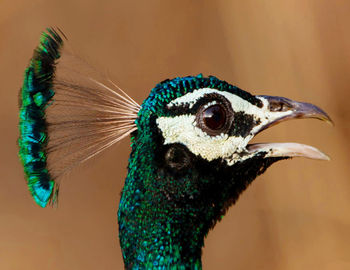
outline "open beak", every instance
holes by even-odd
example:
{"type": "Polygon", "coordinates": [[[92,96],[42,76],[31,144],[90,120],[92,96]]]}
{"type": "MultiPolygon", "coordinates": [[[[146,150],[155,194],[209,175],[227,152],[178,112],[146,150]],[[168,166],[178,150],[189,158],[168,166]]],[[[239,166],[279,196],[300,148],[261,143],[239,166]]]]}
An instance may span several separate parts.
{"type": "MultiPolygon", "coordinates": [[[[283,97],[267,96],[256,96],[263,101],[264,105],[263,109],[265,112],[264,118],[261,123],[253,132],[254,136],[264,130],[283,121],[292,119],[311,118],[319,119],[328,123],[333,124],[333,122],[329,116],[321,109],[313,104],[294,101],[283,97]]],[[[265,157],[304,157],[314,159],[327,160],[331,159],[319,150],[311,146],[297,143],[259,143],[255,144],[248,144],[247,149],[250,154],[261,152],[266,153],[265,157]]]]}

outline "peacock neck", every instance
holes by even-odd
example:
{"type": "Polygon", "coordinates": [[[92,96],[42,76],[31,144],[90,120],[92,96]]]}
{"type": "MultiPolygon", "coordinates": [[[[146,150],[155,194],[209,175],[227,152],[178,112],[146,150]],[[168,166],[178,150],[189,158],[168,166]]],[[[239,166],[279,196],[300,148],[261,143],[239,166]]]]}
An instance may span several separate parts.
{"type": "Polygon", "coordinates": [[[205,236],[209,229],[202,218],[205,214],[203,209],[190,208],[178,201],[174,200],[165,192],[161,176],[155,181],[155,168],[153,151],[145,151],[145,147],[139,148],[134,145],[129,161],[128,173],[123,189],[118,211],[119,233],[120,242],[124,261],[126,269],[201,269],[201,254],[205,236]]]}
{"type": "Polygon", "coordinates": [[[160,209],[155,205],[149,204],[155,211],[150,213],[139,208],[138,203],[132,204],[124,203],[122,198],[119,210],[119,233],[125,267],[127,269],[201,269],[201,249],[203,245],[204,235],[201,235],[199,228],[194,228],[189,226],[190,222],[177,218],[175,213],[172,215],[167,215],[168,209],[160,209]],[[129,211],[124,208],[133,209],[129,211]]]}
{"type": "Polygon", "coordinates": [[[201,269],[201,250],[203,245],[205,232],[203,231],[204,227],[196,218],[198,214],[192,211],[184,209],[168,202],[167,208],[163,203],[158,203],[164,198],[160,198],[155,194],[142,194],[142,187],[135,185],[135,180],[128,177],[126,183],[120,203],[118,214],[120,241],[126,270],[128,269],[201,269]]]}

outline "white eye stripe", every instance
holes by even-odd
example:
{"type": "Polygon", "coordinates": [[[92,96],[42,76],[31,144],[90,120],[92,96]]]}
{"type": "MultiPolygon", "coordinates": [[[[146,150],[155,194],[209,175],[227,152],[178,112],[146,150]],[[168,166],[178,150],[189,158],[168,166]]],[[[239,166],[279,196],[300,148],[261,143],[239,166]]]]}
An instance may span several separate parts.
{"type": "Polygon", "coordinates": [[[242,111],[246,113],[248,114],[250,113],[246,110],[251,107],[256,107],[257,109],[259,108],[255,106],[249,102],[238,96],[224,91],[220,91],[216,89],[208,88],[202,88],[194,91],[176,99],[170,102],[168,105],[169,108],[176,106],[181,106],[186,105],[190,107],[188,108],[191,108],[202,98],[206,95],[211,94],[216,94],[222,96],[227,99],[231,104],[235,112],[242,111]]]}

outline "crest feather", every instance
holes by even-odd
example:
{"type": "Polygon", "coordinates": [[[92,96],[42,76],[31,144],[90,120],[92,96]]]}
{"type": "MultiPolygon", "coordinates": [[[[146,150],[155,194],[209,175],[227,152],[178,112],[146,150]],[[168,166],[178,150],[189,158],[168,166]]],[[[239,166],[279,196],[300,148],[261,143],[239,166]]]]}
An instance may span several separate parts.
{"type": "Polygon", "coordinates": [[[19,153],[24,169],[29,190],[37,203],[44,208],[48,202],[55,202],[58,192],[58,180],[61,176],[72,168],[96,155],[127,136],[136,129],[135,121],[140,107],[135,101],[111,81],[101,76],[91,67],[78,57],[63,47],[65,37],[59,30],[49,28],[41,36],[40,42],[26,71],[23,86],[20,93],[19,153]]]}

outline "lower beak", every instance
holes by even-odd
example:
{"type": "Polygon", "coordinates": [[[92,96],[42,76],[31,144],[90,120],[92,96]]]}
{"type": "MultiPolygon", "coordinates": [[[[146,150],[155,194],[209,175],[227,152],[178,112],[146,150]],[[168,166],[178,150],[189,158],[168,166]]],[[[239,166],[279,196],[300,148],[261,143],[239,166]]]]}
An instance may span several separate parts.
{"type": "MultiPolygon", "coordinates": [[[[329,116],[321,109],[313,104],[294,101],[283,97],[265,96],[256,96],[264,101],[264,108],[267,112],[267,122],[263,123],[254,133],[255,135],[272,126],[281,122],[292,119],[313,118],[321,120],[333,125],[333,122],[329,116]]],[[[314,159],[327,160],[331,159],[328,156],[316,148],[307,145],[296,143],[259,143],[255,144],[249,144],[247,147],[248,152],[253,153],[261,152],[266,153],[264,157],[304,157],[314,159]]]]}

